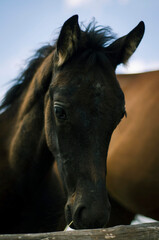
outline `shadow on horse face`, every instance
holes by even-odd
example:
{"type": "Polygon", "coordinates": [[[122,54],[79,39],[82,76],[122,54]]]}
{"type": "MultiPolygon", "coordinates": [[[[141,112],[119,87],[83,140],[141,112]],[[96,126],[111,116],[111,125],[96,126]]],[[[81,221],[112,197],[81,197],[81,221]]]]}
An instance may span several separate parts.
{"type": "MultiPolygon", "coordinates": [[[[109,142],[113,131],[124,115],[125,113],[125,103],[123,93],[116,79],[114,71],[117,63],[126,61],[129,57],[127,54],[131,55],[135,50],[133,44],[127,44],[125,48],[125,56],[123,52],[123,59],[112,59],[113,48],[117,56],[116,48],[114,47],[115,43],[111,44],[104,52],[102,48],[98,48],[93,51],[92,49],[85,51],[81,45],[85,45],[84,38],[81,33],[77,20],[77,16],[74,16],[65,23],[61,31],[60,37],[57,42],[57,47],[54,59],[54,74],[52,82],[50,86],[50,96],[46,118],[46,136],[49,147],[55,157],[62,180],[64,189],[67,196],[67,202],[65,208],[66,219],[68,224],[73,221],[72,227],[77,229],[102,227],[108,223],[110,212],[110,204],[108,198],[106,187],[106,161],[109,142]]],[[[136,46],[138,45],[143,33],[137,38],[134,33],[135,39],[128,40],[135,42],[136,46]]],[[[120,44],[117,39],[116,44],[120,44]]]]}

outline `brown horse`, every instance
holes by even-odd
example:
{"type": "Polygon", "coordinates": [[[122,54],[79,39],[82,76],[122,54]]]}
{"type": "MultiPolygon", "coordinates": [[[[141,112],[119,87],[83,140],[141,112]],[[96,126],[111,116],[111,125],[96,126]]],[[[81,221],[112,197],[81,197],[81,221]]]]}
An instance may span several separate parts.
{"type": "Polygon", "coordinates": [[[149,217],[159,220],[159,103],[159,71],[154,71],[140,74],[124,75],[117,76],[126,98],[126,108],[128,117],[122,121],[115,131],[112,137],[108,155],[107,186],[109,191],[115,199],[116,199],[122,204],[133,212],[140,213],[149,217]]]}
{"type": "Polygon", "coordinates": [[[144,23],[142,22],[127,35],[112,42],[112,38],[109,28],[98,29],[90,24],[83,32],[78,23],[78,16],[74,15],[64,23],[57,41],[54,46],[46,46],[37,51],[36,55],[30,62],[27,69],[19,76],[15,85],[9,90],[1,107],[3,111],[0,116],[0,212],[1,220],[0,233],[35,232],[54,231],[62,228],[61,218],[64,214],[64,204],[65,206],[65,215],[67,224],[73,222],[72,227],[78,229],[103,227],[109,222],[110,206],[105,182],[107,169],[106,162],[108,147],[113,131],[125,114],[125,102],[123,93],[116,78],[115,71],[117,65],[126,62],[136,49],[144,34],[144,23]],[[60,176],[59,182],[54,170],[54,163],[57,163],[60,176]]]}

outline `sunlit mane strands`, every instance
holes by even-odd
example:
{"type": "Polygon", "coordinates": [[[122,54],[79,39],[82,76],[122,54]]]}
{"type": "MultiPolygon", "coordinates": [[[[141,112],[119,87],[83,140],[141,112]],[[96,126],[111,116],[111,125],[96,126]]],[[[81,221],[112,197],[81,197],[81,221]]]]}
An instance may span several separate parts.
{"type": "Polygon", "coordinates": [[[32,79],[36,71],[37,71],[41,64],[49,54],[53,51],[55,47],[50,45],[46,45],[37,50],[37,51],[33,57],[29,59],[28,60],[28,64],[25,70],[20,74],[18,78],[14,79],[13,82],[15,82],[15,86],[14,84],[13,87],[11,87],[4,98],[0,107],[0,109],[7,108],[5,107],[10,107],[13,103],[20,95],[24,89],[28,86],[32,79]]]}

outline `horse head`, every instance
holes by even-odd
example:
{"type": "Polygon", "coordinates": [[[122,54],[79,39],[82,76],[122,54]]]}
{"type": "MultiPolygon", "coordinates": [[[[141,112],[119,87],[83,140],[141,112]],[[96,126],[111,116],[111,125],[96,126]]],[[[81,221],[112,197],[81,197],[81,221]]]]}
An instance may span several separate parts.
{"type": "Polygon", "coordinates": [[[45,116],[45,128],[47,143],[57,163],[63,185],[67,198],[67,202],[65,206],[65,211],[66,219],[68,224],[73,221],[72,227],[77,229],[88,228],[96,228],[103,227],[109,221],[110,211],[110,205],[106,185],[106,176],[107,168],[106,163],[108,148],[112,133],[125,114],[125,102],[123,93],[116,78],[115,71],[118,64],[125,63],[134,52],[142,39],[144,32],[144,23],[142,22],[128,34],[116,40],[108,46],[104,45],[107,38],[102,31],[96,31],[95,28],[88,31],[82,31],[78,23],[78,16],[76,15],[66,21],[63,26],[56,44],[53,62],[53,75],[49,90],[49,101],[45,116]]]}

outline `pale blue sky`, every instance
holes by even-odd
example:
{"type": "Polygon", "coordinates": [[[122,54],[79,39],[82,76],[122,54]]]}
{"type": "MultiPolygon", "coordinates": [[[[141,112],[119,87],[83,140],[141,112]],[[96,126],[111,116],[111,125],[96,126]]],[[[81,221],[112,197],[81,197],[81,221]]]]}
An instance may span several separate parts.
{"type": "Polygon", "coordinates": [[[59,29],[67,18],[75,14],[79,14],[79,21],[83,21],[87,24],[94,16],[99,25],[107,26],[111,26],[114,32],[121,36],[128,33],[130,31],[137,25],[139,21],[143,20],[146,26],[146,30],[144,38],[135,54],[131,59],[127,68],[119,68],[117,72],[138,72],[159,69],[159,0],[26,0],[1,0],[0,3],[0,97],[3,94],[8,86],[3,86],[9,81],[16,77],[20,70],[23,66],[25,59],[29,57],[33,54],[34,50],[42,46],[45,42],[50,42],[58,36],[59,29]]]}

